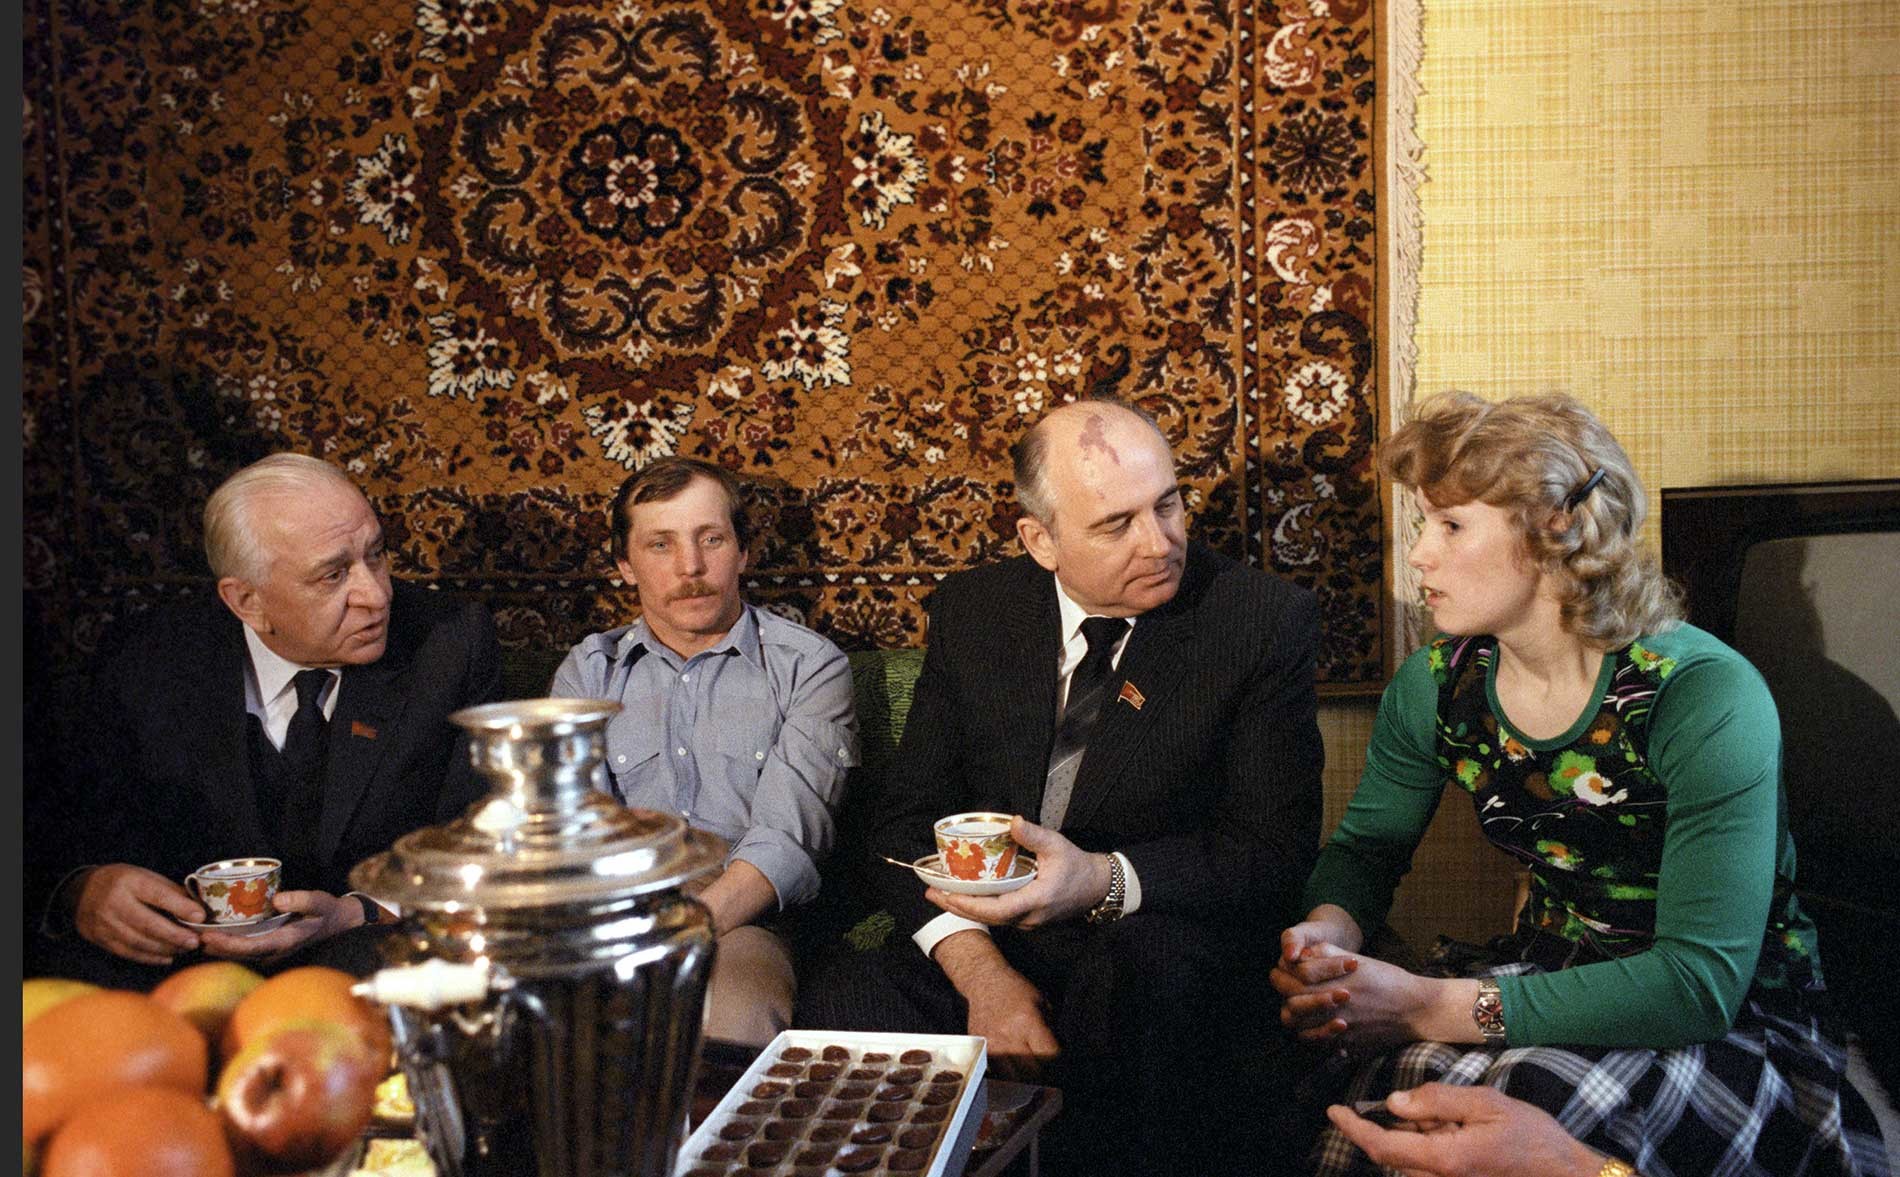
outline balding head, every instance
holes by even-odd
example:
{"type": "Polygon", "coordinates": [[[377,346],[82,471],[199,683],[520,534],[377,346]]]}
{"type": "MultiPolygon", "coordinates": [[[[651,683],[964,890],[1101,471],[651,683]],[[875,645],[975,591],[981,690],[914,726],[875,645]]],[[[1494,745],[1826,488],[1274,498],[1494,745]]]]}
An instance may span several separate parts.
{"type": "Polygon", "coordinates": [[[1168,443],[1151,421],[1129,407],[1113,402],[1086,401],[1062,406],[1045,417],[1014,447],[1019,498],[1028,514],[1018,522],[1019,535],[1031,556],[1057,576],[1069,596],[1091,613],[1109,616],[1135,616],[1173,598],[1185,563],[1185,518],[1168,443]]]}
{"type": "Polygon", "coordinates": [[[1051,411],[1012,446],[1013,473],[1018,501],[1027,513],[1049,526],[1054,524],[1055,510],[1046,473],[1052,448],[1059,441],[1065,458],[1072,453],[1086,460],[1118,462],[1118,453],[1109,437],[1133,426],[1149,431],[1166,449],[1167,441],[1150,418],[1119,400],[1101,399],[1067,403],[1051,411]]]}

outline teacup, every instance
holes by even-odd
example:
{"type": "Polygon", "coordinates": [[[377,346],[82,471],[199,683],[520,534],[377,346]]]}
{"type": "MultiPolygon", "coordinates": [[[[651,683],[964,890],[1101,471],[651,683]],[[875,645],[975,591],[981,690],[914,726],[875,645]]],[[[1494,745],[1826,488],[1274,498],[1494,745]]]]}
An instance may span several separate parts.
{"type": "Polygon", "coordinates": [[[944,871],[954,878],[962,880],[997,880],[1010,876],[1019,848],[1011,836],[1012,815],[992,812],[967,812],[944,817],[934,823],[933,828],[944,871]]]}
{"type": "Polygon", "coordinates": [[[237,925],[253,922],[274,913],[273,900],[279,889],[281,874],[281,860],[267,857],[247,857],[221,860],[200,867],[185,879],[186,889],[207,909],[210,923],[237,925]]]}

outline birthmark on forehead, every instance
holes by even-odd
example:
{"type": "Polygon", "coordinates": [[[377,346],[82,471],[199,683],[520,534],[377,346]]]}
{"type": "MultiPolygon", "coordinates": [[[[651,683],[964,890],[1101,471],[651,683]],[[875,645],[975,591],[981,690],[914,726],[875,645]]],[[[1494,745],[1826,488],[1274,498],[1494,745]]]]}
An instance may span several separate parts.
{"type": "Polygon", "coordinates": [[[1097,449],[1110,461],[1119,466],[1119,456],[1114,447],[1108,442],[1103,418],[1099,415],[1091,415],[1081,432],[1078,439],[1079,445],[1085,454],[1097,449]]]}

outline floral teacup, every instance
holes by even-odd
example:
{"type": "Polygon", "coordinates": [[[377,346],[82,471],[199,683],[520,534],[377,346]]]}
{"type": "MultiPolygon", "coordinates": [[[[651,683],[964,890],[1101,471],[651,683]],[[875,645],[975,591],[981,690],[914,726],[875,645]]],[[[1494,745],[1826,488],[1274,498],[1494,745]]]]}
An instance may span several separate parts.
{"type": "Polygon", "coordinates": [[[1019,849],[1011,836],[1012,815],[988,812],[970,812],[952,815],[938,820],[933,827],[944,870],[954,878],[964,880],[993,880],[1009,877],[1019,849]]]}
{"type": "Polygon", "coordinates": [[[210,923],[233,925],[247,924],[273,914],[273,900],[279,888],[281,873],[281,860],[267,857],[248,857],[222,860],[201,866],[185,879],[186,889],[207,909],[210,923]]]}

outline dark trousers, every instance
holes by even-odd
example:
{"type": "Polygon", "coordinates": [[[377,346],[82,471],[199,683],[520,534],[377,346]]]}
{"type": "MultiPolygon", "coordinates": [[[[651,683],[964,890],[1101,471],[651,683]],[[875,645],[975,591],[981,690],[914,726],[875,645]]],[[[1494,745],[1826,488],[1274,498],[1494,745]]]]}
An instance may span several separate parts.
{"type": "MultiPolygon", "coordinates": [[[[1141,912],[1100,928],[1078,921],[1031,931],[995,929],[995,941],[1007,960],[1042,992],[1061,1052],[1039,1080],[1062,1089],[1064,1109],[1043,1136],[1044,1170],[1053,1177],[1088,1174],[1261,1174],[1279,1171],[1261,1156],[1263,1114],[1289,1085],[1267,1062],[1278,1043],[1277,1006],[1260,959],[1270,928],[1256,936],[1170,916],[1141,912]]],[[[816,966],[801,982],[795,1024],[803,1028],[967,1034],[967,1007],[936,963],[901,936],[882,951],[837,956],[816,966]]]]}
{"type": "MultiPolygon", "coordinates": [[[[169,966],[146,965],[113,955],[72,932],[56,940],[30,932],[25,976],[67,977],[111,988],[147,991],[183,967],[215,959],[196,951],[179,957],[169,966]]],[[[322,964],[363,978],[383,965],[378,946],[397,926],[391,922],[382,925],[358,927],[310,944],[282,958],[269,961],[239,961],[266,977],[293,967],[322,964]]]]}

